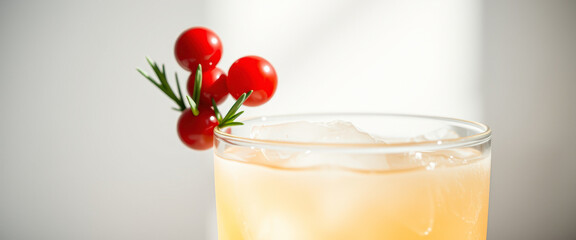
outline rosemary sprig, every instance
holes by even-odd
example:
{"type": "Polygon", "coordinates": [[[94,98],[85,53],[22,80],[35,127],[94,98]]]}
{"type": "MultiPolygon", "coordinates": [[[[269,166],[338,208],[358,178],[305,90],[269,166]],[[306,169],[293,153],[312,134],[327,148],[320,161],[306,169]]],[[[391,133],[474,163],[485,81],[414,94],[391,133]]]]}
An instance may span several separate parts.
{"type": "Polygon", "coordinates": [[[214,100],[213,98],[212,101],[212,105],[217,119],[219,124],[218,127],[221,128],[229,127],[230,126],[243,125],[243,123],[239,122],[235,122],[235,121],[240,115],[244,113],[244,111],[237,112],[247,98],[251,95],[253,91],[251,89],[250,91],[241,95],[227,113],[223,118],[214,100]]]}
{"type": "Polygon", "coordinates": [[[148,63],[155,73],[159,81],[153,79],[150,75],[138,68],[137,67],[137,71],[163,92],[178,105],[179,108],[172,108],[179,111],[184,111],[186,108],[182,94],[177,74],[175,72],[175,76],[178,93],[178,97],[174,92],[167,79],[165,68],[163,64],[161,70],[156,62],[152,61],[150,58],[146,57],[148,63]]]}
{"type": "MultiPolygon", "coordinates": [[[[174,110],[183,111],[187,108],[183,98],[177,73],[175,73],[175,79],[177,87],[178,95],[175,94],[167,79],[164,64],[161,69],[156,62],[147,57],[147,62],[153,70],[158,78],[158,80],[155,80],[142,70],[137,67],[137,71],[157,87],[176,103],[179,107],[174,110]]],[[[212,105],[214,112],[219,124],[218,127],[222,128],[239,125],[243,125],[243,123],[234,121],[245,111],[237,112],[247,98],[254,92],[252,90],[242,94],[237,100],[223,118],[214,99],[212,99],[212,105]]],[[[191,98],[190,96],[186,96],[187,101],[194,116],[198,116],[199,112],[201,88],[202,84],[202,69],[200,64],[199,64],[195,74],[194,90],[191,98]]]]}

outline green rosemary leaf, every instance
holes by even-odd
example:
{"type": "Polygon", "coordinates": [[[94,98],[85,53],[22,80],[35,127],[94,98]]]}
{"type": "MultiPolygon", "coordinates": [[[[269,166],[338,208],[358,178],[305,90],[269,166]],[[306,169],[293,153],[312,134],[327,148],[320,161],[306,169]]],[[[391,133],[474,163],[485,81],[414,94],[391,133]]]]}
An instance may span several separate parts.
{"type": "Polygon", "coordinates": [[[242,112],[239,112],[230,117],[230,118],[227,120],[231,122],[238,118],[240,115],[244,113],[244,111],[240,111],[242,112]]]}
{"type": "Polygon", "coordinates": [[[143,76],[156,86],[162,90],[164,91],[160,84],[159,84],[152,78],[146,73],[142,70],[138,68],[136,70],[143,76]]]}
{"type": "MultiPolygon", "coordinates": [[[[240,115],[244,113],[244,111],[238,112],[237,114],[237,112],[241,106],[245,101],[252,93],[254,91],[250,91],[242,94],[237,100],[227,113],[225,117],[221,118],[221,120],[219,120],[219,127],[223,128],[227,126],[242,125],[242,123],[236,122],[233,121],[238,118],[240,115]]],[[[213,104],[215,107],[215,103],[213,100],[213,104]]]]}
{"type": "Polygon", "coordinates": [[[218,123],[221,123],[222,121],[222,116],[220,112],[214,99],[215,98],[210,99],[212,100],[212,104],[218,123]]]}
{"type": "Polygon", "coordinates": [[[153,60],[148,59],[149,63],[151,67],[159,79],[161,84],[161,85],[166,86],[163,83],[162,78],[163,80],[162,76],[163,74],[156,63],[155,62],[149,62],[152,61],[153,60]]]}
{"type": "MultiPolygon", "coordinates": [[[[180,106],[183,105],[183,100],[180,100],[170,93],[171,92],[167,90],[165,86],[160,84],[157,82],[151,77],[146,73],[140,69],[137,68],[137,71],[152,83],[157,87],[180,106]]],[[[182,110],[186,109],[185,108],[185,105],[184,107],[182,110]]]]}
{"type": "Polygon", "coordinates": [[[175,73],[175,77],[178,93],[179,94],[179,98],[175,100],[181,100],[179,101],[179,105],[181,109],[181,111],[182,111],[186,109],[186,105],[185,105],[181,89],[177,73],[175,73]]]}
{"type": "Polygon", "coordinates": [[[198,116],[199,112],[198,105],[192,100],[190,96],[186,96],[187,99],[189,104],[190,104],[191,108],[190,108],[194,116],[198,116]]]}
{"type": "Polygon", "coordinates": [[[152,61],[151,59],[147,58],[149,64],[154,71],[157,76],[163,91],[166,95],[175,101],[176,101],[178,105],[180,105],[178,99],[172,90],[171,87],[168,82],[167,79],[165,72],[164,65],[162,66],[162,70],[158,67],[157,63],[152,61]]]}
{"type": "Polygon", "coordinates": [[[226,121],[237,112],[240,107],[245,100],[246,98],[246,93],[243,93],[237,100],[234,104],[230,109],[224,118],[224,121],[226,121]]]}
{"type": "Polygon", "coordinates": [[[222,128],[233,126],[237,126],[242,125],[244,124],[240,122],[230,122],[225,124],[222,124],[224,125],[218,127],[222,128]]]}
{"type": "Polygon", "coordinates": [[[194,89],[192,97],[195,103],[198,104],[199,104],[201,91],[202,79],[202,69],[200,64],[199,64],[195,74],[194,87],[194,89]]]}
{"type": "Polygon", "coordinates": [[[158,75],[159,80],[160,80],[167,91],[165,92],[171,97],[174,99],[178,99],[177,98],[170,85],[167,79],[167,78],[164,65],[162,65],[162,70],[160,70],[161,75],[158,75]]]}

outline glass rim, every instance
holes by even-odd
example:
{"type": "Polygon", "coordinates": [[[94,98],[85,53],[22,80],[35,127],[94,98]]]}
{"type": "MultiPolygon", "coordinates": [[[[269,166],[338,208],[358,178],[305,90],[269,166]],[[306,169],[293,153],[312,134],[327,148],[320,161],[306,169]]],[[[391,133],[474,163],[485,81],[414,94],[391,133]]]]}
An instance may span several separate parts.
{"type": "Polygon", "coordinates": [[[480,133],[472,134],[472,135],[455,138],[414,142],[384,143],[336,143],[314,142],[281,141],[277,140],[257,139],[227,133],[224,129],[230,128],[243,127],[241,126],[233,126],[222,129],[218,127],[214,128],[215,141],[224,141],[236,145],[263,148],[276,148],[301,150],[356,151],[374,151],[383,150],[387,152],[397,150],[405,151],[414,150],[436,150],[479,145],[489,141],[491,138],[491,129],[488,125],[478,122],[449,117],[444,117],[427,115],[388,113],[344,113],[334,112],[332,113],[315,113],[287,114],[253,117],[247,118],[241,121],[247,123],[260,122],[264,122],[276,120],[283,120],[289,118],[300,118],[302,119],[314,117],[339,116],[366,117],[399,117],[415,119],[424,119],[463,124],[480,129],[480,133]]]}

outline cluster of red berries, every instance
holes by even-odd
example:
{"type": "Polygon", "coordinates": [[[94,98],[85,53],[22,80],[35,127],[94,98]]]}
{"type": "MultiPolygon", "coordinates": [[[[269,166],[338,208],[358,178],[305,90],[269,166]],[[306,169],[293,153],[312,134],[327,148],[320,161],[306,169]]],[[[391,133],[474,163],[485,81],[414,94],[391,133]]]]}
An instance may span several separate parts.
{"type": "Polygon", "coordinates": [[[192,94],[194,90],[194,82],[195,72],[200,64],[202,68],[202,85],[201,102],[211,104],[212,97],[218,105],[224,101],[229,92],[236,100],[242,94],[252,90],[253,92],[249,98],[243,104],[247,106],[258,106],[267,102],[274,94],[277,84],[277,76],[275,70],[271,64],[263,58],[256,56],[250,56],[242,57],[232,64],[228,72],[228,77],[221,69],[216,67],[222,56],[222,44],[220,38],[212,31],[206,28],[200,27],[196,27],[184,31],[178,38],[175,45],[175,55],[178,62],[184,69],[191,72],[188,82],[187,87],[189,94],[192,94]]]}
{"type": "Polygon", "coordinates": [[[240,105],[251,106],[258,106],[267,102],[274,94],[277,84],[277,76],[274,68],[266,59],[256,56],[249,56],[243,57],[234,62],[229,69],[227,74],[221,69],[216,67],[222,56],[222,44],[220,39],[212,30],[202,27],[194,27],[183,32],[177,39],[174,52],[177,61],[181,67],[190,72],[186,86],[189,94],[193,96],[191,100],[189,97],[190,108],[186,107],[180,90],[178,87],[179,98],[167,82],[164,67],[160,68],[155,62],[148,61],[158,76],[159,82],[153,79],[141,70],[138,71],[178,104],[182,112],[177,125],[178,134],[183,143],[194,150],[204,150],[213,147],[213,131],[215,127],[223,127],[240,124],[234,121],[242,112],[236,113],[240,105]],[[220,114],[217,106],[225,101],[229,93],[237,101],[224,119],[220,114]]]}
{"type": "Polygon", "coordinates": [[[227,76],[222,69],[216,67],[221,58],[223,50],[220,38],[211,30],[201,27],[196,27],[184,31],[178,38],[175,45],[175,55],[180,66],[191,72],[187,85],[188,94],[194,94],[195,77],[198,66],[201,66],[202,76],[201,88],[198,106],[199,114],[196,116],[188,109],[183,112],[178,122],[178,132],[181,140],[188,146],[194,149],[201,150],[211,148],[213,144],[213,129],[220,124],[215,115],[212,102],[219,104],[225,101],[228,94],[237,99],[243,94],[252,91],[251,95],[242,103],[247,106],[256,106],[266,103],[274,94],[277,84],[277,76],[275,70],[267,60],[256,56],[247,56],[239,59],[231,65],[227,76]]]}

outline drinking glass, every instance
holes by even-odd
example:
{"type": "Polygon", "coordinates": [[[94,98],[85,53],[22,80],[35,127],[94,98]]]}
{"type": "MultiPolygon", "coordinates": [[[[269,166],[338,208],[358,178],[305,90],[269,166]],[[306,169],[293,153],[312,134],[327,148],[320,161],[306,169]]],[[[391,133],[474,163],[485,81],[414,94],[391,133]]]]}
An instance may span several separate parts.
{"type": "Polygon", "coordinates": [[[244,125],[215,130],[215,149],[214,156],[218,230],[219,240],[291,240],[360,239],[364,240],[399,239],[453,240],[486,239],[490,172],[490,142],[491,130],[485,124],[450,118],[394,114],[356,114],[309,114],[262,117],[246,120],[244,125]]]}

